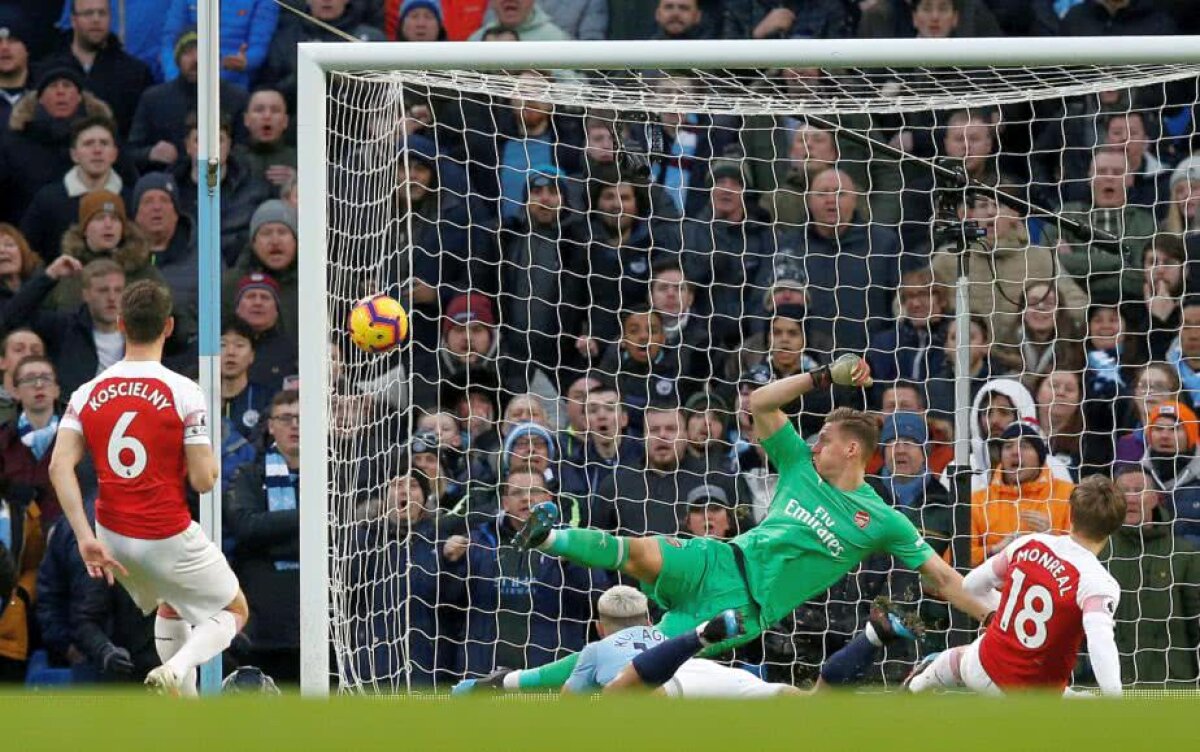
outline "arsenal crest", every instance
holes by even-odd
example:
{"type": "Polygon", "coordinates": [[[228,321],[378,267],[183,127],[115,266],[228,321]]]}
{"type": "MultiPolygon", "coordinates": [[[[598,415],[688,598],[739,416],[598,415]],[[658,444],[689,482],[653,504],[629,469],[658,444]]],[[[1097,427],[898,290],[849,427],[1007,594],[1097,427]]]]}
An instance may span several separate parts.
{"type": "Polygon", "coordinates": [[[858,510],[854,516],[854,522],[860,529],[864,529],[870,524],[870,514],[863,510],[858,510]]]}

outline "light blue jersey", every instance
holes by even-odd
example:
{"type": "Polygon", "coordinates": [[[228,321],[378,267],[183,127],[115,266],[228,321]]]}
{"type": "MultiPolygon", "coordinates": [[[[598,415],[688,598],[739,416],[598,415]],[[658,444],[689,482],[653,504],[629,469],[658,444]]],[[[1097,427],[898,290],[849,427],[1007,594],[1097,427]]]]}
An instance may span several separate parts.
{"type": "Polygon", "coordinates": [[[635,656],[667,640],[663,634],[652,626],[638,626],[624,629],[611,635],[600,641],[588,644],[579,654],[578,661],[565,686],[571,693],[584,693],[597,691],[612,681],[635,656]]]}

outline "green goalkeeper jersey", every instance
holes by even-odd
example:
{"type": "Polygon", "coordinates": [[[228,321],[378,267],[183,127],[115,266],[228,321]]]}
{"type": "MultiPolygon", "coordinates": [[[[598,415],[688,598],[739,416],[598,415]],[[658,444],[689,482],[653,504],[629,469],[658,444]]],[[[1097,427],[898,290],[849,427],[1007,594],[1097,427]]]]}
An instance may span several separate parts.
{"type": "Polygon", "coordinates": [[[751,595],[761,609],[760,622],[765,629],[836,582],[872,553],[885,552],[896,557],[904,566],[915,569],[935,555],[909,520],[890,506],[867,484],[847,493],[820,479],[812,462],[812,451],[789,422],[761,443],[779,472],[778,486],[766,517],[759,525],[731,541],[743,552],[751,595]]]}

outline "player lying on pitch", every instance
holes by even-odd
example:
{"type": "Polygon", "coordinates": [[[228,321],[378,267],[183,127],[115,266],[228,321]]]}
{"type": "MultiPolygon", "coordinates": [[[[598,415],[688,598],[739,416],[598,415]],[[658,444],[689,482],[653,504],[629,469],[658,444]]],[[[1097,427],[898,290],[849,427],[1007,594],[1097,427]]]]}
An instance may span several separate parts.
{"type": "Polygon", "coordinates": [[[860,679],[875,658],[875,647],[902,636],[911,639],[916,638],[881,599],[873,605],[869,622],[864,632],[832,656],[822,668],[822,679],[812,691],[805,692],[787,684],[766,682],[747,671],[728,667],[712,661],[693,658],[703,649],[741,635],[744,627],[739,613],[731,609],[723,612],[694,630],[669,639],[651,625],[647,600],[644,594],[629,586],[616,586],[603,593],[598,603],[600,640],[585,647],[563,689],[564,694],[602,691],[609,693],[653,688],[658,693],[673,697],[746,699],[768,697],[784,694],[808,694],[830,684],[851,683],[860,679]],[[865,650],[859,647],[860,642],[870,647],[865,650]]]}
{"type": "Polygon", "coordinates": [[[1127,500],[1109,479],[1093,474],[1076,486],[1069,499],[1071,527],[1069,535],[1032,534],[1020,537],[968,574],[965,581],[967,590],[996,604],[997,612],[984,633],[972,643],[929,656],[914,671],[907,684],[910,691],[919,692],[938,687],[964,686],[977,692],[996,694],[1023,689],[1050,689],[1066,692],[1082,640],[1086,634],[1090,662],[1102,693],[1119,697],[1122,693],[1118,650],[1114,638],[1114,616],[1121,588],[1096,557],[1125,521],[1127,500]]]}
{"type": "Polygon", "coordinates": [[[164,342],[173,333],[172,298],[166,287],[146,280],[129,285],[122,295],[118,325],[125,338],[125,357],[74,392],[59,426],[49,470],[54,489],[78,541],[79,550],[90,577],[118,580],[145,615],[157,610],[155,645],[163,664],[146,675],[146,685],[162,693],[195,695],[195,667],[221,654],[248,619],[248,607],[237,580],[224,556],[192,519],[187,505],[186,484],[203,493],[211,490],[218,478],[218,466],[209,441],[205,398],[197,384],[161,365],[164,342]],[[99,483],[94,534],[86,516],[75,468],[90,451],[99,483]]]}
{"type": "MultiPolygon", "coordinates": [[[[682,635],[727,609],[736,609],[745,619],[746,634],[705,648],[705,654],[716,654],[754,638],[810,598],[823,592],[874,552],[893,554],[905,567],[916,569],[953,605],[982,621],[989,613],[986,605],[963,589],[963,577],[935,554],[908,519],[885,502],[864,480],[865,467],[878,442],[878,425],[868,414],[839,407],[828,415],[814,448],[810,449],[781,408],[812,390],[828,388],[830,384],[863,387],[871,384],[867,362],[856,356],[844,356],[832,364],[766,384],[752,393],[751,406],[756,434],[780,475],[768,515],[758,526],[728,542],[705,538],[682,540],[664,536],[618,537],[598,530],[557,528],[558,512],[554,503],[538,504],[513,542],[588,566],[620,571],[640,581],[643,590],[667,611],[657,628],[668,637],[682,635]]],[[[563,686],[578,658],[570,656],[542,667],[490,677],[487,682],[512,690],[563,686]]]]}

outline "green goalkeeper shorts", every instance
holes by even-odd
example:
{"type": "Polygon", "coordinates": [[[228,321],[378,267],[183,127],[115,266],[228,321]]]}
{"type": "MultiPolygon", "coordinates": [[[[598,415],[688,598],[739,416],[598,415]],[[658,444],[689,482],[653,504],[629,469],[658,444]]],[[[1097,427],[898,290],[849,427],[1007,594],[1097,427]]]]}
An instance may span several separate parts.
{"type": "Polygon", "coordinates": [[[692,629],[727,609],[736,609],[742,614],[747,632],[745,636],[708,649],[704,654],[715,655],[761,634],[758,609],[753,603],[738,568],[731,546],[725,542],[707,538],[680,539],[662,536],[657,539],[663,560],[662,569],[653,586],[643,584],[642,590],[667,611],[657,626],[667,637],[673,637],[692,629]]]}

